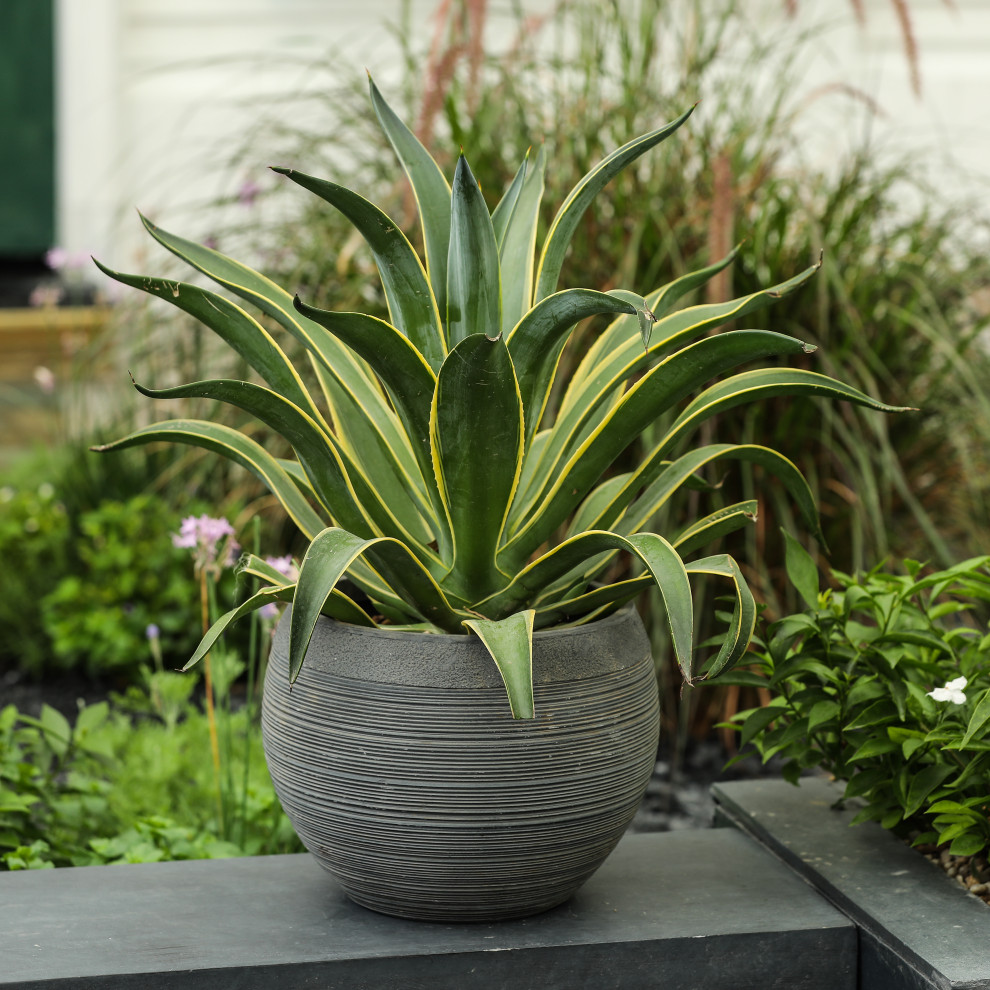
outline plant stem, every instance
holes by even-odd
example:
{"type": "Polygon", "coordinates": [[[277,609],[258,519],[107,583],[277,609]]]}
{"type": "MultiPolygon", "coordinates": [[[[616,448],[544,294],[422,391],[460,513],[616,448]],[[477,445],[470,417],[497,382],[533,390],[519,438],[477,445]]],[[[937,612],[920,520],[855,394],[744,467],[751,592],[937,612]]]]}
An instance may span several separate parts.
{"type": "MultiPolygon", "coordinates": [[[[216,721],[210,653],[208,651],[204,660],[205,702],[214,770],[219,830],[220,834],[224,835],[224,815],[221,782],[221,768],[219,744],[216,721]]],[[[202,622],[204,636],[209,628],[209,600],[206,569],[201,567],[199,574],[200,582],[202,622]]]]}

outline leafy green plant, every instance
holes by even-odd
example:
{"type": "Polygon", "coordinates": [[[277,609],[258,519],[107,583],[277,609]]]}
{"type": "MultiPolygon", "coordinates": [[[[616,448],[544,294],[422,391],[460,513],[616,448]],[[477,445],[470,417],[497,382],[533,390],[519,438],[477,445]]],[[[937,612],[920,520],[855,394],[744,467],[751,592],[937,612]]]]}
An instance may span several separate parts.
{"type": "Polygon", "coordinates": [[[279,805],[261,760],[250,760],[256,728],[253,711],[246,707],[235,712],[224,709],[225,766],[241,791],[225,822],[218,819],[212,768],[201,756],[209,741],[209,723],[190,696],[197,683],[196,675],[169,672],[153,676],[150,690],[132,685],[123,697],[81,708],[73,723],[51,706],[44,706],[38,718],[29,717],[10,705],[0,711],[0,871],[125,862],[143,862],[301,851],[300,844],[279,805]],[[164,717],[177,709],[179,718],[164,717]]]}
{"type": "Polygon", "coordinates": [[[729,679],[770,693],[768,705],[740,713],[735,719],[744,755],[752,746],[766,761],[775,756],[784,760],[783,775],[794,783],[804,769],[821,768],[846,783],[844,797],[866,800],[853,822],[873,820],[899,832],[922,828],[913,841],[947,843],[952,854],[971,855],[990,847],[990,572],[990,555],[975,558],[933,573],[908,560],[903,575],[879,567],[857,576],[833,572],[837,587],[819,592],[817,568],[808,553],[789,537],[787,568],[808,608],[770,625],[765,643],[750,656],[751,670],[730,673],[729,679]]]}
{"type": "Polygon", "coordinates": [[[689,683],[731,667],[745,653],[755,621],[756,605],[734,559],[721,553],[684,563],[683,557],[753,519],[755,501],[737,503],[693,521],[669,539],[643,529],[661,507],[703,467],[731,460],[759,463],[781,479],[811,530],[819,532],[815,504],[805,481],[790,461],[760,444],[690,446],[688,441],[711,416],[755,399],[781,395],[824,395],[887,410],[891,408],[846,385],[810,371],[773,367],[740,372],[709,385],[714,377],[755,361],[809,353],[802,340],[767,331],[713,330],[785,295],[807,281],[817,265],[773,287],[727,302],[676,309],[680,299],[732,263],[735,253],[644,296],[627,290],[557,289],[563,260],[580,219],[609,180],[685,124],[692,111],[612,152],[579,181],[554,217],[537,257],[535,248],[546,161],[541,153],[527,157],[492,213],[462,154],[451,186],[433,159],[371,84],[373,107],[411,182],[422,224],[425,266],[398,227],[372,203],[340,185],[285,168],[275,169],[337,208],[359,231],[375,258],[392,320],[315,309],[233,259],[144,222],[154,239],[237,296],[257,306],[305,349],[323,393],[322,407],[270,333],[235,302],[190,283],[103,270],[194,315],[235,349],[267,384],[220,379],[140,392],[154,398],[206,398],[244,408],[281,436],[296,458],[279,458],[240,431],[207,421],[173,420],[154,424],[97,449],[107,451],[160,440],[199,445],[235,460],[261,477],[311,543],[293,583],[251,555],[244,570],[272,584],[215,622],[189,663],[200,659],[232,620],[274,601],[292,601],[290,669],[298,673],[319,614],[368,626],[382,620],[435,632],[473,632],[481,638],[501,672],[515,717],[533,717],[531,645],[534,628],[589,621],[621,606],[655,583],[661,592],[678,663],[689,683]],[[716,575],[732,582],[734,609],[719,653],[702,665],[694,655],[691,574],[716,575]],[[595,314],[614,318],[577,364],[558,380],[561,353],[575,324],[595,314]],[[667,425],[633,469],[608,476],[617,457],[659,420],[667,425]],[[635,561],[633,575],[611,583],[596,584],[622,550],[635,561]],[[345,576],[369,598],[369,611],[336,586],[345,576]],[[554,416],[545,414],[553,391],[562,396],[554,416]]]}
{"type": "MultiPolygon", "coordinates": [[[[886,556],[921,556],[942,567],[980,551],[990,538],[985,482],[990,436],[990,360],[982,343],[990,317],[982,287],[990,283],[985,212],[978,204],[956,202],[951,183],[930,185],[918,154],[899,157],[870,138],[872,103],[841,80],[809,92],[805,56],[824,39],[802,16],[778,32],[767,32],[739,0],[646,0],[630,5],[572,0],[545,18],[521,16],[513,43],[494,53],[470,42],[483,35],[485,7],[454,1],[427,57],[416,48],[411,24],[400,25],[397,35],[405,43],[402,99],[406,114],[448,175],[462,145],[492,209],[528,147],[544,144],[551,162],[540,223],[551,226],[556,206],[605,153],[652,127],[658,109],[702,102],[690,125],[612,180],[581,220],[562,268],[561,285],[653,285],[689,272],[745,240],[739,259],[684,299],[713,302],[757,292],[778,274],[799,271],[824,249],[825,265],[813,285],[747,317],[746,326],[773,329],[822,345],[822,371],[891,402],[922,406],[921,413],[890,418],[866,409],[809,401],[762,401],[703,425],[705,443],[760,443],[791,459],[810,482],[834,566],[852,572],[886,556]],[[824,105],[850,123],[847,154],[828,155],[827,167],[806,153],[807,118],[824,105]]],[[[257,177],[267,208],[229,211],[210,230],[227,254],[257,258],[267,276],[321,308],[360,309],[387,319],[386,300],[373,282],[373,259],[358,247],[342,214],[328,214],[322,201],[257,177]]],[[[259,127],[229,154],[233,175],[274,146],[286,161],[341,161],[365,194],[383,206],[416,244],[414,203],[389,176],[387,148],[363,109],[364,97],[332,57],[311,67],[320,84],[287,105],[259,106],[259,127]]],[[[721,485],[705,504],[710,510],[760,498],[757,523],[727,535],[722,547],[740,561],[754,594],[778,617],[799,606],[784,573],[778,527],[799,528],[790,494],[756,465],[742,463],[724,480],[716,466],[704,479],[721,485]]],[[[666,730],[678,730],[674,748],[734,710],[736,689],[682,692],[682,676],[668,657],[665,612],[643,601],[662,680],[666,730]]],[[[699,491],[670,498],[649,529],[673,533],[699,512],[699,491]]],[[[566,379],[601,329],[601,317],[573,333],[561,357],[557,380],[566,379]]],[[[698,638],[715,634],[710,601],[723,589],[714,579],[694,581],[698,638]]],[[[612,465],[617,474],[639,463],[634,449],[612,465]]],[[[560,391],[551,392],[545,419],[553,420],[560,391]]],[[[657,436],[643,434],[646,452],[667,427],[661,422],[657,436]]],[[[292,356],[294,340],[279,343],[292,356]]]]}
{"type": "Polygon", "coordinates": [[[196,617],[199,592],[187,555],[168,540],[169,532],[178,529],[178,513],[159,498],[148,494],[136,496],[123,503],[108,501],[81,516],[79,537],[73,548],[78,562],[73,572],[60,577],[41,603],[44,626],[52,645],[44,666],[85,670],[90,677],[121,672],[136,673],[147,654],[146,631],[151,624],[158,628],[163,654],[171,665],[187,657],[201,633],[196,617]]]}
{"type": "Polygon", "coordinates": [[[83,709],[74,731],[65,717],[51,706],[44,706],[38,719],[21,715],[13,705],[0,710],[0,862],[9,869],[38,868],[86,861],[85,834],[90,829],[97,833],[106,820],[110,785],[99,772],[107,755],[106,747],[95,736],[108,715],[106,703],[83,709]]]}
{"type": "Polygon", "coordinates": [[[0,597],[0,626],[4,631],[0,639],[0,668],[41,671],[50,658],[50,642],[44,628],[39,602],[51,588],[51,583],[67,571],[71,555],[70,523],[65,510],[51,483],[44,483],[19,490],[11,486],[0,487],[0,556],[6,563],[3,593],[0,597]]]}

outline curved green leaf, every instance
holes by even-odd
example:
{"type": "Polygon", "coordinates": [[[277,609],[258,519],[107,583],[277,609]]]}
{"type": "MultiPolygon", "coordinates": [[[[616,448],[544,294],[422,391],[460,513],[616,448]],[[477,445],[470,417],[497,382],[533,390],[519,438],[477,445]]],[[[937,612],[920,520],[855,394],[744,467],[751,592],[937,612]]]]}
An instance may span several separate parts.
{"type": "MultiPolygon", "coordinates": [[[[430,412],[437,379],[429,365],[412,343],[389,324],[373,317],[357,313],[334,313],[310,307],[297,300],[296,305],[301,313],[337,336],[368,363],[380,377],[409,439],[411,448],[427,490],[435,518],[443,521],[445,517],[434,473],[430,440],[430,412]]],[[[440,539],[443,545],[450,538],[445,535],[440,539]]]]}
{"type": "Polygon", "coordinates": [[[510,332],[505,340],[516,372],[523,404],[527,444],[534,433],[546,406],[557,365],[570,331],[584,318],[605,313],[634,312],[634,307],[626,300],[615,295],[584,289],[571,289],[551,295],[534,306],[510,332]]]}
{"type": "MultiPolygon", "coordinates": [[[[611,529],[613,525],[597,525],[604,517],[613,515],[610,510],[615,501],[617,494],[623,490],[626,484],[632,476],[631,472],[626,472],[607,479],[592,490],[576,511],[568,526],[568,535],[576,535],[584,531],[594,529],[611,529]]],[[[617,523],[621,516],[621,512],[614,515],[613,523],[617,523]]]]}
{"type": "Polygon", "coordinates": [[[644,349],[648,354],[654,325],[658,322],[655,314],[649,307],[643,297],[629,290],[613,289],[608,293],[628,303],[637,319],[644,349]]]}
{"type": "Polygon", "coordinates": [[[289,578],[266,560],[253,553],[244,553],[238,561],[235,568],[235,575],[247,574],[258,578],[278,587],[294,586],[294,580],[289,578]]]}
{"type": "MultiPolygon", "coordinates": [[[[704,664],[703,679],[711,679],[725,669],[729,669],[745,656],[755,628],[757,609],[752,593],[735,560],[727,555],[721,554],[694,561],[685,566],[688,574],[705,574],[730,578],[733,583],[735,595],[735,604],[728,633],[716,657],[704,664]]],[[[681,668],[689,684],[697,680],[692,671],[681,668]]]]}
{"type": "Polygon", "coordinates": [[[718,261],[697,271],[687,273],[667,284],[653,294],[650,308],[658,320],[669,312],[676,303],[685,295],[708,282],[711,278],[729,266],[739,254],[742,242],[727,255],[718,261]]]}
{"type": "MultiPolygon", "coordinates": [[[[665,356],[693,339],[732,320],[767,307],[800,287],[819,270],[820,265],[813,265],[787,280],[762,290],[721,303],[697,305],[668,314],[658,320],[651,334],[651,344],[646,354],[635,334],[638,321],[626,316],[619,316],[606,331],[594,341],[575,371],[562,398],[558,425],[569,417],[573,420],[575,408],[579,417],[588,418],[587,411],[594,410],[601,401],[649,366],[652,360],[665,356]]],[[[656,315],[669,288],[665,286],[645,298],[646,306],[656,315]]],[[[809,352],[816,349],[809,344],[809,352]]]]}
{"type": "Polygon", "coordinates": [[[693,107],[674,120],[662,127],[629,142],[610,154],[581,179],[564,202],[551,225],[541,254],[535,299],[539,300],[555,292],[564,257],[578,223],[591,202],[612,178],[647,151],[664,140],[685,122],[693,111],[693,107]]]}
{"type": "Polygon", "coordinates": [[[693,610],[691,593],[685,566],[676,550],[663,537],[649,533],[633,534],[627,537],[612,532],[589,531],[567,539],[522,569],[505,588],[474,606],[484,614],[497,617],[517,610],[519,606],[537,596],[540,591],[588,560],[608,551],[626,550],[643,562],[657,583],[667,611],[674,651],[682,668],[690,669],[693,635],[693,610]]]}
{"type": "Polygon", "coordinates": [[[687,556],[710,542],[755,522],[757,517],[758,505],[757,500],[748,500],[723,507],[688,525],[671,542],[682,556],[687,556]]]}
{"type": "Polygon", "coordinates": [[[278,167],[274,170],[324,199],[347,217],[368,243],[376,260],[394,326],[409,338],[433,368],[439,368],[446,352],[436,304],[428,278],[418,257],[403,233],[377,206],[345,187],[290,169],[278,167]]]}
{"type": "Polygon", "coordinates": [[[446,179],[436,162],[414,134],[389,106],[369,75],[369,86],[373,105],[380,124],[402,165],[411,184],[423,231],[428,275],[439,313],[446,314],[447,261],[451,222],[451,191],[446,179]]]}
{"type": "Polygon", "coordinates": [[[644,461],[638,473],[647,475],[655,461],[664,456],[704,421],[714,415],[748,402],[781,395],[796,396],[821,396],[850,402],[883,412],[900,412],[917,411],[909,407],[892,406],[872,398],[853,387],[818,373],[788,368],[766,368],[740,373],[715,384],[697,396],[679,415],[665,436],[644,461]]]}
{"type": "Polygon", "coordinates": [[[390,538],[363,539],[336,527],[325,529],[314,537],[301,563],[290,623],[289,657],[290,661],[290,679],[295,680],[303,661],[317,621],[332,591],[354,561],[362,556],[380,573],[403,601],[418,610],[423,618],[449,631],[457,632],[466,613],[455,611],[429,573],[406,546],[390,538]]]}
{"type": "Polygon", "coordinates": [[[295,585],[288,585],[261,589],[238,606],[220,616],[211,626],[201,640],[194,653],[182,668],[183,671],[189,670],[207,654],[226,629],[236,620],[266,605],[278,602],[292,602],[295,585]]]}
{"type": "Polygon", "coordinates": [[[629,579],[559,600],[547,605],[537,605],[535,609],[535,628],[539,629],[560,625],[593,615],[597,618],[617,609],[630,601],[653,584],[655,579],[651,575],[629,579]]]}
{"type": "MultiPolygon", "coordinates": [[[[636,333],[638,322],[629,316],[620,316],[594,342],[567,384],[550,437],[543,449],[539,464],[525,470],[534,480],[517,501],[529,507],[534,492],[544,485],[556,469],[598,429],[614,408],[628,383],[646,370],[654,359],[668,355],[687,342],[732,319],[764,307],[799,287],[819,269],[813,265],[797,276],[769,288],[725,303],[693,307],[673,313],[656,323],[651,335],[653,342],[645,354],[636,333]]],[[[645,300],[652,311],[665,289],[660,289],[645,300]]],[[[816,348],[806,345],[809,352],[816,348]]]]}
{"type": "Polygon", "coordinates": [[[971,716],[964,736],[961,741],[961,748],[966,748],[978,734],[982,735],[984,728],[990,719],[990,690],[987,690],[975,707],[971,716]]]}
{"type": "MultiPolygon", "coordinates": [[[[164,230],[142,216],[141,220],[150,234],[169,251],[232,292],[255,305],[296,338],[336,381],[338,390],[343,389],[350,393],[366,418],[370,429],[377,431],[390,448],[400,453],[406,441],[398,427],[374,376],[345,345],[338,341],[321,326],[303,317],[294,309],[291,295],[269,279],[250,268],[214,250],[164,230]]],[[[338,438],[346,445],[350,426],[338,423],[338,438]]]]}
{"type": "MultiPolygon", "coordinates": [[[[377,627],[371,616],[347,595],[334,588],[322,613],[341,622],[368,627],[377,627]]],[[[279,588],[291,590],[294,594],[295,581],[291,581],[271,564],[254,554],[248,553],[243,556],[237,565],[236,571],[238,575],[247,574],[268,582],[279,588]]]]}
{"type": "Polygon", "coordinates": [[[95,451],[104,452],[159,441],[189,444],[211,450],[241,465],[253,473],[264,483],[285,509],[289,516],[307,538],[311,538],[325,527],[325,523],[306,502],[293,480],[263,447],[238,431],[222,425],[204,421],[177,419],[153,424],[116,441],[90,448],[95,451]]]}
{"type": "Polygon", "coordinates": [[[629,389],[602,424],[573,454],[553,481],[529,504],[517,502],[512,509],[512,518],[519,521],[518,529],[502,552],[499,563],[512,570],[515,561],[524,559],[562,524],[612,462],[648,425],[707,380],[738,364],[770,356],[804,352],[806,346],[797,339],[766,331],[730,331],[698,341],[661,362],[629,389]]]}
{"type": "Polygon", "coordinates": [[[815,497],[802,473],[793,462],[773,449],[755,445],[713,444],[691,450],[674,461],[662,464],[655,478],[649,470],[649,459],[631,475],[625,487],[616,495],[612,506],[604,507],[598,519],[592,522],[597,527],[618,525],[616,513],[626,511],[621,531],[629,527],[631,531],[644,527],[677,490],[691,482],[702,468],[728,459],[758,464],[779,481],[795,501],[805,524],[816,538],[824,545],[815,497]],[[629,498],[644,486],[648,485],[630,507],[629,498]]]}
{"type": "Polygon", "coordinates": [[[427,495],[422,473],[407,444],[393,448],[360,406],[355,396],[339,384],[320,363],[310,356],[313,372],[323,388],[340,451],[376,489],[380,497],[411,536],[421,543],[428,544],[436,540],[443,542],[436,510],[427,495]]]}
{"type": "Polygon", "coordinates": [[[532,668],[532,639],[534,623],[534,611],[526,610],[499,620],[491,620],[480,618],[465,619],[462,623],[479,637],[497,665],[505,686],[513,718],[520,719],[532,719],[535,714],[532,668]]]}
{"type": "Polygon", "coordinates": [[[279,433],[292,446],[318,497],[336,522],[371,537],[375,532],[371,518],[364,510],[353,489],[340,453],[331,436],[299,408],[276,393],[262,386],[231,380],[209,380],[165,389],[151,389],[134,382],[135,388],[145,396],[158,399],[206,398],[230,404],[247,411],[279,433]]]}
{"type": "Polygon", "coordinates": [[[529,163],[529,150],[525,158],[492,214],[492,225],[500,252],[510,222],[520,197],[529,163]]]}
{"type": "MultiPolygon", "coordinates": [[[[275,602],[292,603],[296,589],[295,583],[261,589],[238,606],[219,617],[207,631],[192,656],[181,669],[189,670],[207,654],[219,638],[232,623],[253,611],[275,602]]],[[[335,590],[330,594],[322,613],[336,620],[366,627],[376,627],[374,621],[347,596],[335,590]]],[[[245,568],[245,572],[261,576],[252,568],[245,568]]]]}
{"type": "Polygon", "coordinates": [[[125,274],[112,270],[95,261],[100,270],[115,280],[163,299],[199,320],[233,348],[273,389],[301,408],[325,427],[323,418],[290,361],[268,332],[246,312],[222,296],[188,283],[159,278],[125,274]]]}
{"type": "Polygon", "coordinates": [[[469,601],[486,596],[505,579],[496,568],[495,553],[518,478],[523,444],[522,406],[512,364],[505,343],[476,333],[454,346],[439,373],[432,410],[431,433],[435,470],[450,522],[454,552],[449,581],[454,592],[469,601]]]}

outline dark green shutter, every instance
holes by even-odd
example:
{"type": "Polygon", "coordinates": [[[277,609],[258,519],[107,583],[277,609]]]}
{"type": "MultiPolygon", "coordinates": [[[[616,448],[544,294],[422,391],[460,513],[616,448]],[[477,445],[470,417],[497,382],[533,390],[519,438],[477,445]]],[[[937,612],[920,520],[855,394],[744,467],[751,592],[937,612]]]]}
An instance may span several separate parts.
{"type": "Polygon", "coordinates": [[[54,244],[55,205],[55,170],[53,0],[0,0],[0,258],[37,258],[54,244]]]}

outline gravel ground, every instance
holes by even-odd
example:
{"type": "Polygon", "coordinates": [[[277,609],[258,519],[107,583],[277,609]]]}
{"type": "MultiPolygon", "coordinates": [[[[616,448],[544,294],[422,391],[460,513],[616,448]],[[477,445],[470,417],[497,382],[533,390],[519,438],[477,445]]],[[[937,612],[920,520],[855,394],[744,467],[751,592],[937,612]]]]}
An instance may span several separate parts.
{"type": "Polygon", "coordinates": [[[692,828],[707,828],[713,826],[714,802],[710,794],[710,785],[721,780],[752,779],[777,776],[775,765],[765,766],[756,758],[742,760],[725,771],[725,764],[730,757],[721,744],[713,740],[690,743],[681,764],[676,769],[661,755],[657,762],[643,801],[630,827],[633,832],[671,831],[692,828]]]}

